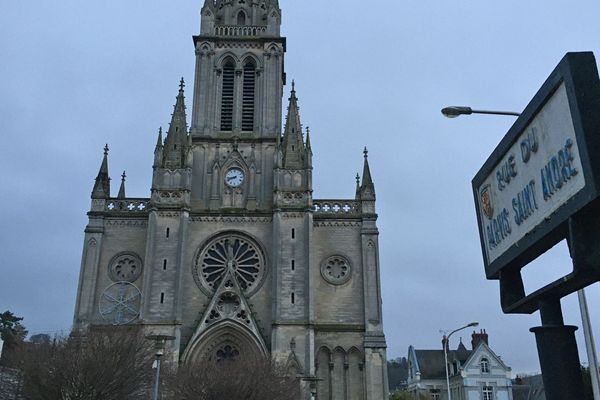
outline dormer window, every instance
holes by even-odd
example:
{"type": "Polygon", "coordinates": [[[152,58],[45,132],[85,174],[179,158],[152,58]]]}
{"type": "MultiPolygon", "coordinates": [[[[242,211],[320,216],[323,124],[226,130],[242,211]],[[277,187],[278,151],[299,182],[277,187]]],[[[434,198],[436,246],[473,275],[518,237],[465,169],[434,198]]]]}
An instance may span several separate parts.
{"type": "Polygon", "coordinates": [[[237,25],[242,26],[246,25],[246,15],[244,11],[240,10],[237,16],[237,25]]]}
{"type": "Polygon", "coordinates": [[[489,362],[487,358],[482,358],[480,362],[480,369],[481,373],[490,373],[490,371],[489,362]]]}

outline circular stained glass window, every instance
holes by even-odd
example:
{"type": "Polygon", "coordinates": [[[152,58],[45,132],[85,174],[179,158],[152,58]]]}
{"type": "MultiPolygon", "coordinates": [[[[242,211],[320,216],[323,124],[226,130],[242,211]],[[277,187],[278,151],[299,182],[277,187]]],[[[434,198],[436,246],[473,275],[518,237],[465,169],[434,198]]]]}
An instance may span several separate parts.
{"type": "Polygon", "coordinates": [[[324,261],[321,266],[321,273],[324,279],[328,282],[335,285],[340,285],[346,283],[351,277],[351,267],[349,261],[345,257],[339,256],[331,256],[324,261]]]}
{"type": "Polygon", "coordinates": [[[243,292],[247,295],[252,295],[260,286],[265,275],[265,263],[263,254],[258,245],[248,237],[238,234],[226,234],[213,239],[206,244],[197,255],[194,265],[194,277],[199,287],[210,294],[219,287],[226,272],[231,270],[243,292]]]}

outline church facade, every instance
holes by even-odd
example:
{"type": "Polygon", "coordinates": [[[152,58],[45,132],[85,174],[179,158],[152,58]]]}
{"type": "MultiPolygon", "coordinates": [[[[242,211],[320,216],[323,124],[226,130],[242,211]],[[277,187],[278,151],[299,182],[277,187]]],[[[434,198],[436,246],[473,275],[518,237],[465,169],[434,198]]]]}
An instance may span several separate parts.
{"type": "Polygon", "coordinates": [[[357,177],[356,198],[319,200],[312,197],[312,154],[309,130],[301,125],[296,90],[292,82],[286,118],[282,127],[283,96],[286,77],[284,70],[285,38],[280,35],[281,11],[277,0],[207,0],[201,10],[201,33],[194,37],[196,66],[190,126],[188,122],[183,79],[168,129],[159,132],[154,154],[152,187],[149,198],[127,198],[124,174],[118,196],[111,195],[107,148],[95,183],[85,236],[74,324],[78,331],[96,326],[127,325],[140,326],[146,333],[173,335],[172,350],[180,363],[268,356],[282,363],[305,382],[307,399],[312,395],[320,399],[357,399],[380,400],[388,397],[385,335],[383,331],[378,237],[375,190],[365,149],[363,175],[357,177]]]}

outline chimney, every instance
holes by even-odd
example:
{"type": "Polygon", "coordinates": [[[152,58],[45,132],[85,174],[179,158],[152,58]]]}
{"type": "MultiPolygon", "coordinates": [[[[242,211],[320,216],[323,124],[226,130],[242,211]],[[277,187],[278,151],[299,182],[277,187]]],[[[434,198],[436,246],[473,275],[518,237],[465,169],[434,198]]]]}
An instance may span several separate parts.
{"type": "Polygon", "coordinates": [[[473,331],[471,345],[472,343],[472,349],[475,350],[475,349],[481,342],[485,342],[487,346],[488,344],[489,346],[488,335],[484,329],[478,333],[475,331],[473,331]]]}

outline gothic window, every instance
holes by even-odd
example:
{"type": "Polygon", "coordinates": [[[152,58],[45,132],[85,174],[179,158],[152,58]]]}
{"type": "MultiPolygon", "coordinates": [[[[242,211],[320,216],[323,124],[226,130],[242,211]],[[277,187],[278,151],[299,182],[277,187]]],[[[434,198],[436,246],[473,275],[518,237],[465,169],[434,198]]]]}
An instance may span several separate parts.
{"type": "Polygon", "coordinates": [[[217,350],[215,356],[216,354],[216,360],[218,363],[225,362],[235,361],[239,356],[240,354],[238,350],[234,347],[230,345],[225,345],[217,350]]]}
{"type": "Polygon", "coordinates": [[[211,240],[201,249],[196,257],[194,268],[194,278],[199,287],[207,292],[211,293],[218,288],[228,270],[235,276],[240,287],[246,295],[252,295],[260,286],[266,273],[266,268],[263,253],[255,242],[243,235],[232,233],[219,236],[211,240]]]}
{"type": "Polygon", "coordinates": [[[482,358],[480,363],[480,367],[481,373],[490,373],[489,362],[487,358],[482,358]]]}
{"type": "Polygon", "coordinates": [[[323,278],[329,283],[335,285],[340,285],[346,283],[351,277],[351,267],[349,261],[345,257],[339,256],[331,256],[324,261],[321,265],[321,273],[323,278]]]}
{"type": "Polygon", "coordinates": [[[237,25],[241,26],[246,25],[246,14],[243,12],[245,11],[239,11],[238,15],[237,16],[237,25]]]}
{"type": "Polygon", "coordinates": [[[243,73],[243,91],[242,114],[242,131],[253,131],[254,127],[255,101],[256,71],[256,67],[253,60],[249,60],[244,66],[243,73]]]}
{"type": "Polygon", "coordinates": [[[232,60],[228,60],[223,67],[222,78],[221,114],[221,131],[231,131],[233,127],[233,118],[234,96],[234,82],[235,68],[232,60]]]}

